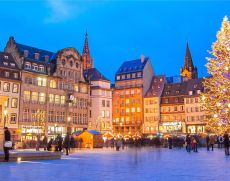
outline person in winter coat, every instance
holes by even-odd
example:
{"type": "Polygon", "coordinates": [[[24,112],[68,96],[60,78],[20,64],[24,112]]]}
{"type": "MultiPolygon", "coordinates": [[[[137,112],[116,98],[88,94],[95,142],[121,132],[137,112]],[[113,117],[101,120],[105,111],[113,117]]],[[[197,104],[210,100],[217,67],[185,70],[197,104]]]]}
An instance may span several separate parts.
{"type": "Polygon", "coordinates": [[[47,149],[47,141],[48,141],[46,136],[45,135],[42,141],[44,149],[45,152],[47,149]]]}
{"type": "Polygon", "coordinates": [[[191,150],[191,139],[189,133],[186,137],[186,148],[187,152],[190,152],[191,150]]]}
{"type": "MultiPolygon", "coordinates": [[[[11,140],[11,135],[9,129],[8,131],[8,127],[4,127],[4,143],[5,145],[5,142],[10,142],[11,140]]],[[[5,155],[4,161],[7,162],[9,161],[9,151],[10,147],[4,145],[4,153],[5,155]]]]}
{"type": "Polygon", "coordinates": [[[63,139],[61,135],[59,134],[57,138],[57,151],[62,151],[62,147],[63,139]]]}
{"type": "Polygon", "coordinates": [[[214,147],[215,141],[216,141],[214,136],[211,136],[210,139],[210,144],[213,152],[214,149],[214,147]]]}
{"type": "Polygon", "coordinates": [[[47,146],[47,150],[50,151],[51,151],[52,143],[55,141],[53,140],[55,139],[51,138],[48,143],[47,146]]]}
{"type": "Polygon", "coordinates": [[[227,132],[225,132],[224,136],[224,140],[225,154],[228,155],[229,155],[229,136],[227,132]]]}
{"type": "Polygon", "coordinates": [[[206,141],[207,151],[209,151],[210,145],[210,138],[208,134],[206,137],[206,141]]]}
{"type": "Polygon", "coordinates": [[[63,146],[66,150],[66,155],[69,155],[70,143],[70,135],[68,132],[64,139],[63,146]]]}

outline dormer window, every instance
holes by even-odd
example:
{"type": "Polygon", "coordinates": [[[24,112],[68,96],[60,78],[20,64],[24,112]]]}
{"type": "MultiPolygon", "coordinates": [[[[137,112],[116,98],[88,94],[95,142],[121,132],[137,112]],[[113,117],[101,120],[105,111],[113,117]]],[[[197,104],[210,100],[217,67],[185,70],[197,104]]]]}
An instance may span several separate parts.
{"type": "Polygon", "coordinates": [[[176,94],[179,94],[181,92],[178,90],[177,89],[176,94]]]}
{"type": "Polygon", "coordinates": [[[18,73],[15,73],[13,74],[15,79],[19,78],[18,77],[18,73]]]}
{"type": "Polygon", "coordinates": [[[5,73],[4,71],[5,77],[9,77],[9,72],[5,71],[5,73]]]}
{"type": "Polygon", "coordinates": [[[38,70],[41,72],[44,72],[44,66],[42,65],[40,65],[38,70]]]}
{"type": "Polygon", "coordinates": [[[141,77],[142,75],[141,71],[140,73],[139,71],[137,74],[137,77],[141,77]]]}
{"type": "Polygon", "coordinates": [[[11,63],[9,64],[13,67],[15,67],[15,63],[11,63]]]}
{"type": "Polygon", "coordinates": [[[49,61],[49,56],[47,55],[45,55],[45,61],[49,61]]]}
{"type": "Polygon", "coordinates": [[[24,57],[28,57],[29,51],[28,50],[24,50],[24,57]]]}
{"type": "Polygon", "coordinates": [[[193,95],[193,91],[189,91],[189,95],[193,95]]]}
{"type": "Polygon", "coordinates": [[[8,56],[6,55],[3,56],[5,57],[3,58],[8,59],[8,56]]]}
{"type": "Polygon", "coordinates": [[[166,95],[170,95],[168,94],[171,92],[167,91],[165,93],[166,95]]]}
{"type": "Polygon", "coordinates": [[[38,71],[38,65],[36,64],[32,64],[32,70],[37,71],[38,71]]]}
{"type": "Polygon", "coordinates": [[[31,69],[31,63],[30,62],[26,62],[25,65],[25,69],[31,69]]]}
{"type": "Polygon", "coordinates": [[[35,59],[38,60],[39,60],[39,53],[35,53],[35,59]]]}
{"type": "Polygon", "coordinates": [[[8,66],[8,62],[3,62],[4,67],[5,66],[8,66]]]}
{"type": "Polygon", "coordinates": [[[120,80],[120,75],[119,75],[115,78],[118,80],[120,80]]]}
{"type": "Polygon", "coordinates": [[[122,79],[125,79],[125,75],[122,75],[122,79]]]}
{"type": "Polygon", "coordinates": [[[197,94],[201,94],[201,90],[197,90],[197,94]]]}
{"type": "Polygon", "coordinates": [[[194,88],[197,88],[197,84],[194,84],[194,88]]]}
{"type": "Polygon", "coordinates": [[[136,73],[132,73],[132,78],[136,78],[136,73]]]}

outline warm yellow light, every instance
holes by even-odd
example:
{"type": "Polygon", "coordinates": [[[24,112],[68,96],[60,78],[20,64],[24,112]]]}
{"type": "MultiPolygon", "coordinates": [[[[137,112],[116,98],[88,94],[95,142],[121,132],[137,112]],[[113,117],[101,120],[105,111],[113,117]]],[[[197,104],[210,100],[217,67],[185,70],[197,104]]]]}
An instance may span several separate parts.
{"type": "Polygon", "coordinates": [[[69,122],[71,118],[70,117],[66,118],[68,119],[69,122]]]}
{"type": "Polygon", "coordinates": [[[214,114],[214,118],[217,118],[219,116],[216,114],[214,114]]]}
{"type": "Polygon", "coordinates": [[[8,112],[9,111],[5,110],[3,111],[5,116],[6,116],[8,112]]]}
{"type": "Polygon", "coordinates": [[[203,94],[202,99],[203,100],[205,100],[205,96],[203,94]]]}
{"type": "Polygon", "coordinates": [[[17,162],[21,162],[21,157],[17,157],[17,162]]]}
{"type": "Polygon", "coordinates": [[[229,109],[230,107],[230,102],[228,105],[229,109]]]}
{"type": "Polygon", "coordinates": [[[224,67],[226,68],[224,69],[228,71],[230,69],[228,67],[224,67]]]}

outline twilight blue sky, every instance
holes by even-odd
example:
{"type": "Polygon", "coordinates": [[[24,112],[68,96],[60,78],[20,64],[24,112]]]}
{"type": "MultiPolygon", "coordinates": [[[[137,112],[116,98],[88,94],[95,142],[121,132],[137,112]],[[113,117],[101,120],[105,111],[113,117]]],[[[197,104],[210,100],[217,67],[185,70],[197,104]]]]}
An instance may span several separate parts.
{"type": "Polygon", "coordinates": [[[164,74],[168,76],[179,75],[180,67],[183,66],[184,60],[186,41],[188,40],[194,64],[198,67],[199,78],[208,74],[204,65],[208,61],[204,58],[208,56],[207,50],[210,50],[212,42],[216,40],[216,33],[219,29],[223,18],[226,14],[230,18],[230,2],[227,0],[223,1],[219,0],[214,1],[212,0],[195,1],[153,0],[144,1],[138,0],[114,0],[110,1],[102,0],[42,0],[33,1],[27,0],[22,1],[16,0],[1,0],[0,3],[0,48],[2,51],[10,35],[15,37],[16,42],[56,52],[58,50],[67,47],[74,46],[81,54],[83,46],[85,31],[88,30],[91,55],[94,59],[95,65],[105,76],[114,82],[114,75],[123,61],[139,58],[142,53],[146,56],[150,56],[155,74],[164,74]]]}

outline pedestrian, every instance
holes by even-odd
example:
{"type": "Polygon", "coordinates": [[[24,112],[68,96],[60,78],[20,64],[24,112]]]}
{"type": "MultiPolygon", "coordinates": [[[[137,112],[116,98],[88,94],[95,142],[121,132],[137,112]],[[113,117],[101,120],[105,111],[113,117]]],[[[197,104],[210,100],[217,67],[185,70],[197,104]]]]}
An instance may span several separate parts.
{"type": "Polygon", "coordinates": [[[219,135],[218,138],[218,148],[223,148],[223,144],[224,140],[223,136],[219,135]]]}
{"type": "Polygon", "coordinates": [[[70,135],[68,132],[64,139],[63,145],[66,151],[66,155],[69,155],[70,143],[70,135]]]}
{"type": "Polygon", "coordinates": [[[4,161],[7,162],[9,161],[9,150],[12,146],[11,137],[10,130],[9,132],[8,127],[4,127],[4,152],[5,156],[4,161]]]}
{"type": "Polygon", "coordinates": [[[42,141],[44,149],[45,152],[47,149],[47,141],[48,143],[47,138],[45,135],[42,141]]]}
{"type": "Polygon", "coordinates": [[[40,135],[38,134],[37,133],[36,140],[37,138],[36,143],[36,151],[39,151],[40,145],[40,135]]]}
{"type": "Polygon", "coordinates": [[[224,143],[225,151],[225,155],[229,155],[229,136],[227,132],[225,132],[224,137],[224,143]]]}
{"type": "Polygon", "coordinates": [[[55,139],[51,138],[48,143],[47,146],[47,150],[50,151],[51,151],[52,143],[55,141],[53,140],[55,139]]]}
{"type": "Polygon", "coordinates": [[[168,139],[169,150],[170,149],[172,149],[173,141],[171,135],[168,139]]]}
{"type": "Polygon", "coordinates": [[[206,141],[207,151],[209,151],[210,143],[210,138],[208,134],[206,137],[206,141]]]}
{"type": "Polygon", "coordinates": [[[197,149],[197,142],[195,138],[195,136],[193,136],[192,139],[192,144],[193,152],[198,152],[197,149]]]}
{"type": "Polygon", "coordinates": [[[186,139],[186,148],[187,152],[190,152],[191,150],[191,139],[189,134],[187,134],[186,139]]]}
{"type": "Polygon", "coordinates": [[[63,139],[61,135],[59,134],[58,133],[57,140],[57,151],[60,151],[61,153],[62,149],[63,139]]]}
{"type": "Polygon", "coordinates": [[[210,144],[213,152],[214,149],[215,139],[215,137],[213,135],[210,137],[210,144]]]}

